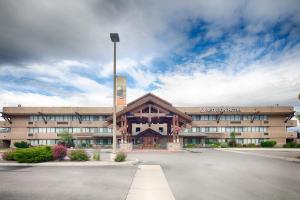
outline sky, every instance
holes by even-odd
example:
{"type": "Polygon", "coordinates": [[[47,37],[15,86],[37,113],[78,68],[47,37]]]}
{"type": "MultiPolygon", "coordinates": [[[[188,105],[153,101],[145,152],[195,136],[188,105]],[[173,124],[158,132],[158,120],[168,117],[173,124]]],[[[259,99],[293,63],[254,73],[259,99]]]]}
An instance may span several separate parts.
{"type": "Polygon", "coordinates": [[[207,1],[195,0],[184,1],[174,0],[161,1],[147,0],[80,0],[76,1],[68,0],[27,0],[21,1],[1,0],[0,5],[0,107],[21,105],[26,106],[112,106],[113,45],[109,37],[110,32],[119,32],[121,42],[117,44],[117,74],[127,76],[127,101],[129,102],[149,92],[153,93],[177,106],[244,106],[285,105],[295,106],[296,110],[300,111],[298,96],[300,89],[300,0],[225,0],[211,0],[207,1]]]}

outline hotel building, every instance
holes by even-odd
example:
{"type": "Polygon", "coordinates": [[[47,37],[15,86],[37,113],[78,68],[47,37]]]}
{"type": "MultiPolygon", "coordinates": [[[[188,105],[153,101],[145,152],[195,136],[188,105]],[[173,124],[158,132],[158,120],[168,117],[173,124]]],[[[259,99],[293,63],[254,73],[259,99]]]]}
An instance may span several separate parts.
{"type": "MultiPolygon", "coordinates": [[[[120,148],[160,148],[177,149],[186,144],[193,144],[204,145],[210,142],[225,142],[229,140],[231,132],[236,132],[236,142],[242,144],[247,144],[251,143],[258,144],[262,141],[269,140],[273,140],[277,141],[277,145],[282,145],[297,138],[297,132],[288,132],[287,128],[297,126],[296,120],[290,120],[294,115],[294,110],[291,106],[244,107],[175,107],[169,102],[154,95],[149,93],[127,104],[126,99],[120,100],[122,106],[118,106],[117,119],[117,137],[120,148]]],[[[75,145],[109,146],[112,142],[112,107],[19,107],[3,107],[2,116],[6,121],[0,121],[0,140],[3,146],[12,146],[15,141],[27,141],[33,145],[52,145],[57,143],[59,139],[59,133],[66,131],[73,134],[75,145]]],[[[119,91],[119,94],[125,95],[126,91],[119,91]]]]}

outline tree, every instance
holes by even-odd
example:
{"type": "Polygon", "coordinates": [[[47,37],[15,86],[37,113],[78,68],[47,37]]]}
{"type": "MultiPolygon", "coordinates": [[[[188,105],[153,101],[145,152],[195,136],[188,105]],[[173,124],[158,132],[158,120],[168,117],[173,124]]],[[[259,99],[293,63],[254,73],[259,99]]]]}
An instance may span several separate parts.
{"type": "Polygon", "coordinates": [[[231,140],[235,140],[236,136],[236,133],[235,132],[231,132],[230,135],[231,140]]]}
{"type": "Polygon", "coordinates": [[[300,114],[299,114],[297,116],[296,114],[296,118],[298,119],[299,122],[300,120],[300,114]]]}
{"type": "Polygon", "coordinates": [[[60,143],[61,143],[67,146],[68,147],[72,147],[74,146],[73,139],[73,135],[66,131],[64,131],[58,134],[58,135],[60,138],[60,143]]]}
{"type": "Polygon", "coordinates": [[[229,145],[231,147],[236,147],[236,133],[235,132],[231,132],[230,134],[230,138],[229,145]]]}

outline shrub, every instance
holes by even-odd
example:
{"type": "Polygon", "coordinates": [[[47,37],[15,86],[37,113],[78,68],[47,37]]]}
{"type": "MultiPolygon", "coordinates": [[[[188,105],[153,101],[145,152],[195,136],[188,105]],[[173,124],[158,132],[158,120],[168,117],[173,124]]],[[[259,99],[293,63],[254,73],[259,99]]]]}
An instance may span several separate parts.
{"type": "Polygon", "coordinates": [[[21,142],[15,142],[14,145],[15,147],[20,148],[29,148],[30,146],[30,144],[24,141],[19,141],[21,142]]]}
{"type": "Polygon", "coordinates": [[[87,154],[84,150],[80,149],[79,150],[75,150],[71,151],[70,156],[69,156],[72,161],[88,161],[89,159],[88,155],[87,154]]]}
{"type": "Polygon", "coordinates": [[[267,141],[261,142],[261,146],[264,147],[273,147],[278,143],[275,141],[269,140],[267,141]]]}
{"type": "Polygon", "coordinates": [[[56,145],[53,149],[53,158],[56,160],[63,160],[66,155],[67,155],[67,149],[64,145],[58,144],[60,145],[56,145]]]}
{"type": "Polygon", "coordinates": [[[99,161],[100,159],[100,152],[94,152],[93,156],[93,160],[99,161]]]}
{"type": "Polygon", "coordinates": [[[298,144],[295,142],[291,142],[284,144],[283,147],[286,148],[300,148],[300,144],[298,144]]]}
{"type": "Polygon", "coordinates": [[[235,140],[230,140],[228,143],[229,147],[236,147],[237,145],[235,140]]]}
{"type": "Polygon", "coordinates": [[[212,148],[220,148],[222,146],[218,143],[215,143],[208,145],[212,148]]]}
{"type": "Polygon", "coordinates": [[[222,143],[220,144],[221,148],[228,148],[228,143],[222,143]]]}
{"type": "Polygon", "coordinates": [[[250,143],[245,146],[247,147],[251,147],[249,148],[257,147],[257,145],[252,143],[250,143]]]}
{"type": "Polygon", "coordinates": [[[185,144],[185,148],[195,148],[196,146],[196,144],[185,144]]]}
{"type": "Polygon", "coordinates": [[[2,159],[5,160],[10,161],[14,161],[15,159],[14,160],[15,151],[6,151],[8,152],[4,152],[2,155],[2,159]]]}
{"type": "Polygon", "coordinates": [[[44,162],[53,160],[53,155],[52,149],[48,146],[40,146],[38,147],[34,147],[22,149],[17,149],[14,154],[14,156],[13,156],[16,161],[20,163],[33,163],[44,162]]]}
{"type": "Polygon", "coordinates": [[[122,162],[126,160],[127,155],[123,152],[118,152],[115,158],[115,162],[122,162]]]}
{"type": "Polygon", "coordinates": [[[244,146],[243,145],[239,143],[236,143],[236,147],[240,148],[244,146]]]}

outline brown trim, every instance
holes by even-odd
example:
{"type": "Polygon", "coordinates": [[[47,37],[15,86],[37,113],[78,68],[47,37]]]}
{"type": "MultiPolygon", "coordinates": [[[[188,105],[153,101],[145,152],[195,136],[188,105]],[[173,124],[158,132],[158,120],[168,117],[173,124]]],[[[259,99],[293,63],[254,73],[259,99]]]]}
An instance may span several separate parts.
{"type": "MultiPolygon", "coordinates": [[[[141,106],[150,102],[151,102],[161,107],[166,110],[178,115],[179,116],[189,123],[192,121],[192,117],[180,111],[174,107],[168,102],[156,96],[151,93],[149,93],[145,95],[130,103],[122,110],[117,113],[117,118],[141,106]]],[[[108,121],[112,121],[112,117],[110,117],[106,120],[108,121]]]]}

